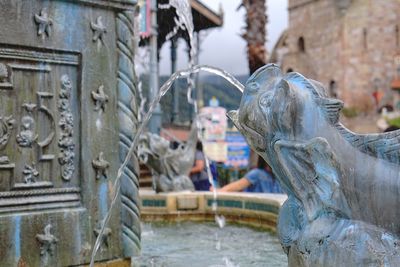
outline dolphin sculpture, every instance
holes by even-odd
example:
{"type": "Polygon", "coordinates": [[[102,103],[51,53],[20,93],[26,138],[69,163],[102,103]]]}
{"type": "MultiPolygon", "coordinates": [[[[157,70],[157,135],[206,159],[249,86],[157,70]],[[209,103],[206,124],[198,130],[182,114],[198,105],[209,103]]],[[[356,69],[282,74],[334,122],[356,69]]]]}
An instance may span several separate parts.
{"type": "Polygon", "coordinates": [[[149,133],[149,132],[142,134],[139,141],[138,154],[140,161],[144,163],[152,170],[153,178],[153,187],[156,192],[170,192],[175,191],[190,190],[194,191],[194,185],[188,176],[194,163],[198,129],[196,119],[192,124],[191,130],[188,141],[184,144],[181,143],[176,149],[171,149],[169,141],[155,134],[149,133]]]}
{"type": "Polygon", "coordinates": [[[288,197],[281,209],[278,220],[278,232],[281,244],[288,255],[289,266],[400,266],[400,177],[400,131],[378,134],[356,134],[345,128],[339,121],[339,114],[344,102],[328,97],[322,85],[295,72],[283,74],[277,65],[269,64],[257,70],[247,81],[238,111],[230,111],[228,115],[253,149],[268,162],[288,197]]]}

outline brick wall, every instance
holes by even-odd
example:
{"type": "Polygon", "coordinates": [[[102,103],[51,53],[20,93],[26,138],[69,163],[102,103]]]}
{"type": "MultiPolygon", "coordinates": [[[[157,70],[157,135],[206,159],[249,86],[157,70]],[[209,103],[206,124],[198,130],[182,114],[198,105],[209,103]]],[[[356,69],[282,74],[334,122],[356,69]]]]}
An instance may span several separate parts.
{"type": "MultiPolygon", "coordinates": [[[[396,66],[394,60],[395,55],[400,53],[400,44],[398,29],[400,25],[400,1],[396,0],[377,1],[373,0],[344,0],[340,1],[334,0],[289,0],[289,27],[287,32],[285,54],[282,59],[281,66],[284,71],[291,69],[323,83],[328,89],[333,80],[337,91],[337,96],[345,101],[346,106],[353,106],[363,111],[375,111],[375,104],[372,94],[377,89],[385,94],[380,104],[390,103],[392,96],[390,84],[396,73],[396,66]],[[300,37],[304,40],[304,52],[301,48],[300,37]]],[[[279,46],[275,49],[283,48],[279,46]]]]}

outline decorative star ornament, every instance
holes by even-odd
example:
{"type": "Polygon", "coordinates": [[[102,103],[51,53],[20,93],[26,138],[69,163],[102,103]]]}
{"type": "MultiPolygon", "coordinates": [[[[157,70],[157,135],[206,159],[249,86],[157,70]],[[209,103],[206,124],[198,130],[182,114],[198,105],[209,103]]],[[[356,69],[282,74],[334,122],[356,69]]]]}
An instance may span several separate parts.
{"type": "Polygon", "coordinates": [[[94,33],[93,38],[92,37],[93,42],[101,41],[105,41],[103,39],[104,34],[108,31],[107,30],[102,21],[102,17],[100,16],[96,18],[96,23],[92,22],[91,23],[91,29],[92,29],[94,33]]]}
{"type": "Polygon", "coordinates": [[[44,38],[46,34],[49,38],[51,35],[51,27],[53,23],[53,21],[48,15],[46,11],[46,9],[42,9],[39,16],[37,13],[34,17],[36,24],[38,24],[38,35],[43,37],[41,38],[44,38]]]}
{"type": "MultiPolygon", "coordinates": [[[[109,245],[109,237],[111,236],[112,232],[112,231],[109,227],[105,227],[103,233],[102,237],[101,238],[101,244],[104,244],[108,249],[109,245]]],[[[101,231],[102,225],[102,223],[100,222],[98,222],[95,229],[93,231],[95,235],[96,239],[98,237],[101,231]]],[[[102,222],[104,223],[104,219],[102,222]]]]}
{"type": "Polygon", "coordinates": [[[95,103],[95,111],[99,111],[100,109],[104,111],[105,111],[106,103],[107,103],[109,98],[104,92],[104,85],[102,85],[98,88],[97,92],[93,91],[91,93],[93,99],[95,103]]]}
{"type": "Polygon", "coordinates": [[[55,248],[57,241],[58,243],[58,238],[57,238],[50,232],[52,227],[49,223],[48,225],[45,226],[44,230],[44,234],[38,234],[36,235],[36,239],[38,240],[41,245],[40,250],[40,255],[46,257],[47,259],[48,255],[53,255],[55,248]]]}

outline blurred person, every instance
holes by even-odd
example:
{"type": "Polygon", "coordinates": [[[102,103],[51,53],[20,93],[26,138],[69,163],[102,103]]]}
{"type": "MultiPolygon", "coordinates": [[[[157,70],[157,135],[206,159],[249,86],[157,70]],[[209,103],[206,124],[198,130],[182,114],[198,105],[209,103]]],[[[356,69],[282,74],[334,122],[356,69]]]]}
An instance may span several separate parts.
{"type": "MultiPolygon", "coordinates": [[[[258,159],[257,168],[255,168],[246,173],[243,178],[233,182],[226,185],[221,188],[217,189],[218,192],[240,192],[240,191],[256,193],[283,193],[280,187],[279,183],[275,178],[270,167],[263,158],[259,157],[258,159]]],[[[210,191],[213,191],[213,187],[210,187],[210,191]]]]}
{"type": "Polygon", "coordinates": [[[203,152],[203,146],[202,144],[199,140],[196,145],[195,159],[194,164],[190,172],[190,177],[197,191],[208,191],[211,185],[209,181],[209,180],[207,172],[205,156],[203,152]]]}

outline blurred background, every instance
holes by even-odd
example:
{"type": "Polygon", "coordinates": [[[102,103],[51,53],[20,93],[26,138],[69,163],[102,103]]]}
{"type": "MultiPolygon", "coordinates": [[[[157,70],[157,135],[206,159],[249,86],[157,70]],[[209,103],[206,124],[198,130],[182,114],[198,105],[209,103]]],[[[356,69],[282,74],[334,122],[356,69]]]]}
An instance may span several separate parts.
{"type": "MultiPolygon", "coordinates": [[[[295,71],[322,83],[330,97],[341,99],[345,103],[341,118],[342,123],[353,131],[362,133],[394,130],[400,128],[400,1],[396,0],[227,0],[189,0],[194,26],[195,53],[192,61],[196,64],[204,64],[223,69],[232,74],[243,83],[258,68],[268,63],[277,63],[284,73],[295,71]]],[[[203,73],[196,75],[193,96],[197,101],[201,113],[206,120],[204,132],[206,142],[205,149],[207,156],[222,166],[221,172],[229,171],[232,178],[240,177],[241,172],[253,166],[256,160],[241,136],[225,117],[225,111],[239,107],[241,94],[223,79],[213,75],[203,73]]],[[[142,0],[142,37],[137,61],[143,97],[148,100],[154,97],[155,89],[164,83],[174,71],[187,68],[190,62],[190,47],[189,36],[184,28],[179,29],[173,37],[169,34],[178,22],[174,8],[165,9],[160,8],[170,1],[157,0],[157,20],[156,27],[151,28],[150,20],[143,19],[152,12],[147,8],[152,4],[150,0],[142,0]],[[151,37],[157,40],[157,57],[151,70],[151,37]]],[[[153,119],[154,130],[166,138],[185,141],[194,114],[192,105],[187,102],[187,79],[182,79],[175,83],[174,88],[162,99],[161,104],[153,119]]]]}

